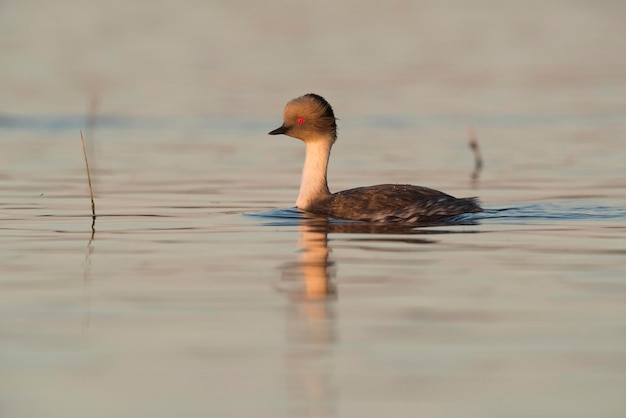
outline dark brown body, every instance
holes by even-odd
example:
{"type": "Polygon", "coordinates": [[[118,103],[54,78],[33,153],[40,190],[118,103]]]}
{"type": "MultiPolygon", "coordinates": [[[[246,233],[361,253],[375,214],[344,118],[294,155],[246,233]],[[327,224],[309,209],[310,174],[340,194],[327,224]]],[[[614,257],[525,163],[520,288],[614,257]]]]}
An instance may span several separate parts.
{"type": "Polygon", "coordinates": [[[339,219],[343,219],[378,222],[426,223],[466,213],[474,213],[483,211],[476,198],[457,198],[436,190],[418,186],[408,185],[383,184],[374,186],[356,188],[342,191],[330,195],[313,203],[307,210],[312,213],[339,219]]]}

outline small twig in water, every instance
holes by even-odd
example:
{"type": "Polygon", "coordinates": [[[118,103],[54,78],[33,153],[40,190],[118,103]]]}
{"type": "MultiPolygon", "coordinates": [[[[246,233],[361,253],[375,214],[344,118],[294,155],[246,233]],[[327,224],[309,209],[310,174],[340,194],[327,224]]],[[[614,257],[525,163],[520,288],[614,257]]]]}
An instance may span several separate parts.
{"type": "Polygon", "coordinates": [[[92,185],[89,166],[86,149],[85,142],[83,135],[82,130],[80,130],[80,134],[86,167],[89,189],[91,202],[92,212],[92,219],[94,222],[96,218],[95,207],[92,185]]]}
{"type": "Polygon", "coordinates": [[[478,143],[476,134],[475,130],[472,126],[469,130],[469,146],[473,153],[475,161],[475,166],[471,176],[472,181],[476,182],[478,178],[483,167],[483,160],[478,143]]]}

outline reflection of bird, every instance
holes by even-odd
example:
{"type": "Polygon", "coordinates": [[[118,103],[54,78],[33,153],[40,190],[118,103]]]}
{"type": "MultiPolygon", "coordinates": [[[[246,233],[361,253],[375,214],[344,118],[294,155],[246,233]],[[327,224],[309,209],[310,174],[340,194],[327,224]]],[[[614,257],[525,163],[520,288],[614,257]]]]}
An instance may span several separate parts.
{"type": "Polygon", "coordinates": [[[351,189],[331,194],[327,184],[327,167],[331,149],[337,137],[336,121],[331,105],[322,97],[315,94],[307,94],[287,102],[284,113],[284,121],[282,125],[268,134],[273,135],[283,134],[300,139],[306,144],[306,154],[300,190],[296,203],[297,208],[317,214],[339,219],[384,222],[423,223],[458,215],[483,211],[475,198],[456,198],[439,191],[420,186],[387,184],[351,189]]]}

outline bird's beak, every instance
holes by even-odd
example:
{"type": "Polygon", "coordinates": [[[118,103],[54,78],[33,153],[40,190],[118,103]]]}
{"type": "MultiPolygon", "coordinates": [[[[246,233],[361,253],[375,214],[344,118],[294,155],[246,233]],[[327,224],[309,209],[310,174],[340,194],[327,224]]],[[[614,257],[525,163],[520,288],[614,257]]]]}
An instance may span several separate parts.
{"type": "Polygon", "coordinates": [[[268,133],[270,135],[274,135],[285,134],[288,130],[288,126],[287,128],[284,124],[280,126],[280,127],[273,130],[268,133]]]}

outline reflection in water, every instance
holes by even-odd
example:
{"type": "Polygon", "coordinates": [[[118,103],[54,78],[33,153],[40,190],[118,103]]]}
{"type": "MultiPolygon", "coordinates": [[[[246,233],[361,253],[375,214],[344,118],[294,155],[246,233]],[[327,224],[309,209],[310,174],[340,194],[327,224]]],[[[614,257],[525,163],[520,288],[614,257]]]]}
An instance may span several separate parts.
{"type": "Polygon", "coordinates": [[[330,283],[329,264],[332,266],[328,259],[329,253],[328,242],[329,222],[323,219],[317,220],[303,219],[299,227],[301,238],[299,243],[302,250],[300,260],[286,265],[282,269],[282,279],[285,286],[283,289],[293,297],[297,299],[314,300],[325,299],[335,294],[335,289],[330,283]]]}
{"type": "Polygon", "coordinates": [[[90,237],[87,244],[87,249],[84,261],[83,262],[83,284],[86,289],[86,293],[85,297],[86,301],[86,310],[87,310],[85,318],[84,329],[88,328],[90,324],[91,302],[91,279],[90,275],[91,267],[91,255],[94,250],[92,245],[95,235],[95,225],[96,217],[92,216],[91,231],[90,237]]]}
{"type": "Polygon", "coordinates": [[[293,416],[320,417],[336,416],[337,393],[333,381],[333,344],[336,340],[334,304],[336,289],[331,279],[332,274],[329,270],[333,263],[328,261],[330,250],[328,246],[328,221],[304,220],[299,228],[301,234],[300,245],[302,250],[299,261],[283,266],[281,289],[286,292],[294,303],[289,306],[286,317],[288,350],[285,355],[286,377],[286,388],[294,407],[293,416]]]}
{"type": "Polygon", "coordinates": [[[322,417],[336,416],[337,403],[339,398],[334,381],[334,344],[337,340],[337,319],[334,309],[337,298],[337,290],[334,280],[334,264],[329,258],[328,233],[360,234],[386,234],[375,237],[360,237],[350,239],[361,241],[395,241],[416,244],[430,244],[437,241],[407,236],[411,234],[431,234],[435,231],[424,231],[409,225],[360,223],[356,222],[332,222],[325,218],[301,218],[299,224],[301,252],[297,261],[283,265],[279,290],[288,294],[293,303],[288,307],[286,319],[286,328],[288,350],[285,355],[286,377],[286,387],[294,406],[293,416],[322,417]]]}
{"type": "MultiPolygon", "coordinates": [[[[299,231],[301,235],[299,242],[301,250],[298,261],[285,264],[281,269],[281,280],[279,289],[289,295],[291,301],[286,312],[286,341],[287,349],[284,356],[285,372],[285,388],[291,405],[290,416],[307,417],[338,417],[338,406],[340,397],[335,369],[337,361],[334,355],[337,339],[337,316],[334,308],[337,300],[337,288],[334,282],[335,277],[334,262],[328,259],[331,251],[328,245],[328,233],[351,234],[372,234],[365,237],[357,235],[349,238],[343,237],[342,240],[387,242],[394,241],[412,244],[431,244],[437,242],[431,239],[417,238],[414,234],[431,235],[450,232],[442,230],[437,231],[420,229],[412,225],[347,222],[334,222],[324,218],[308,218],[300,217],[299,222],[299,231]]],[[[440,226],[459,224],[454,222],[439,223],[440,226]]]]}

